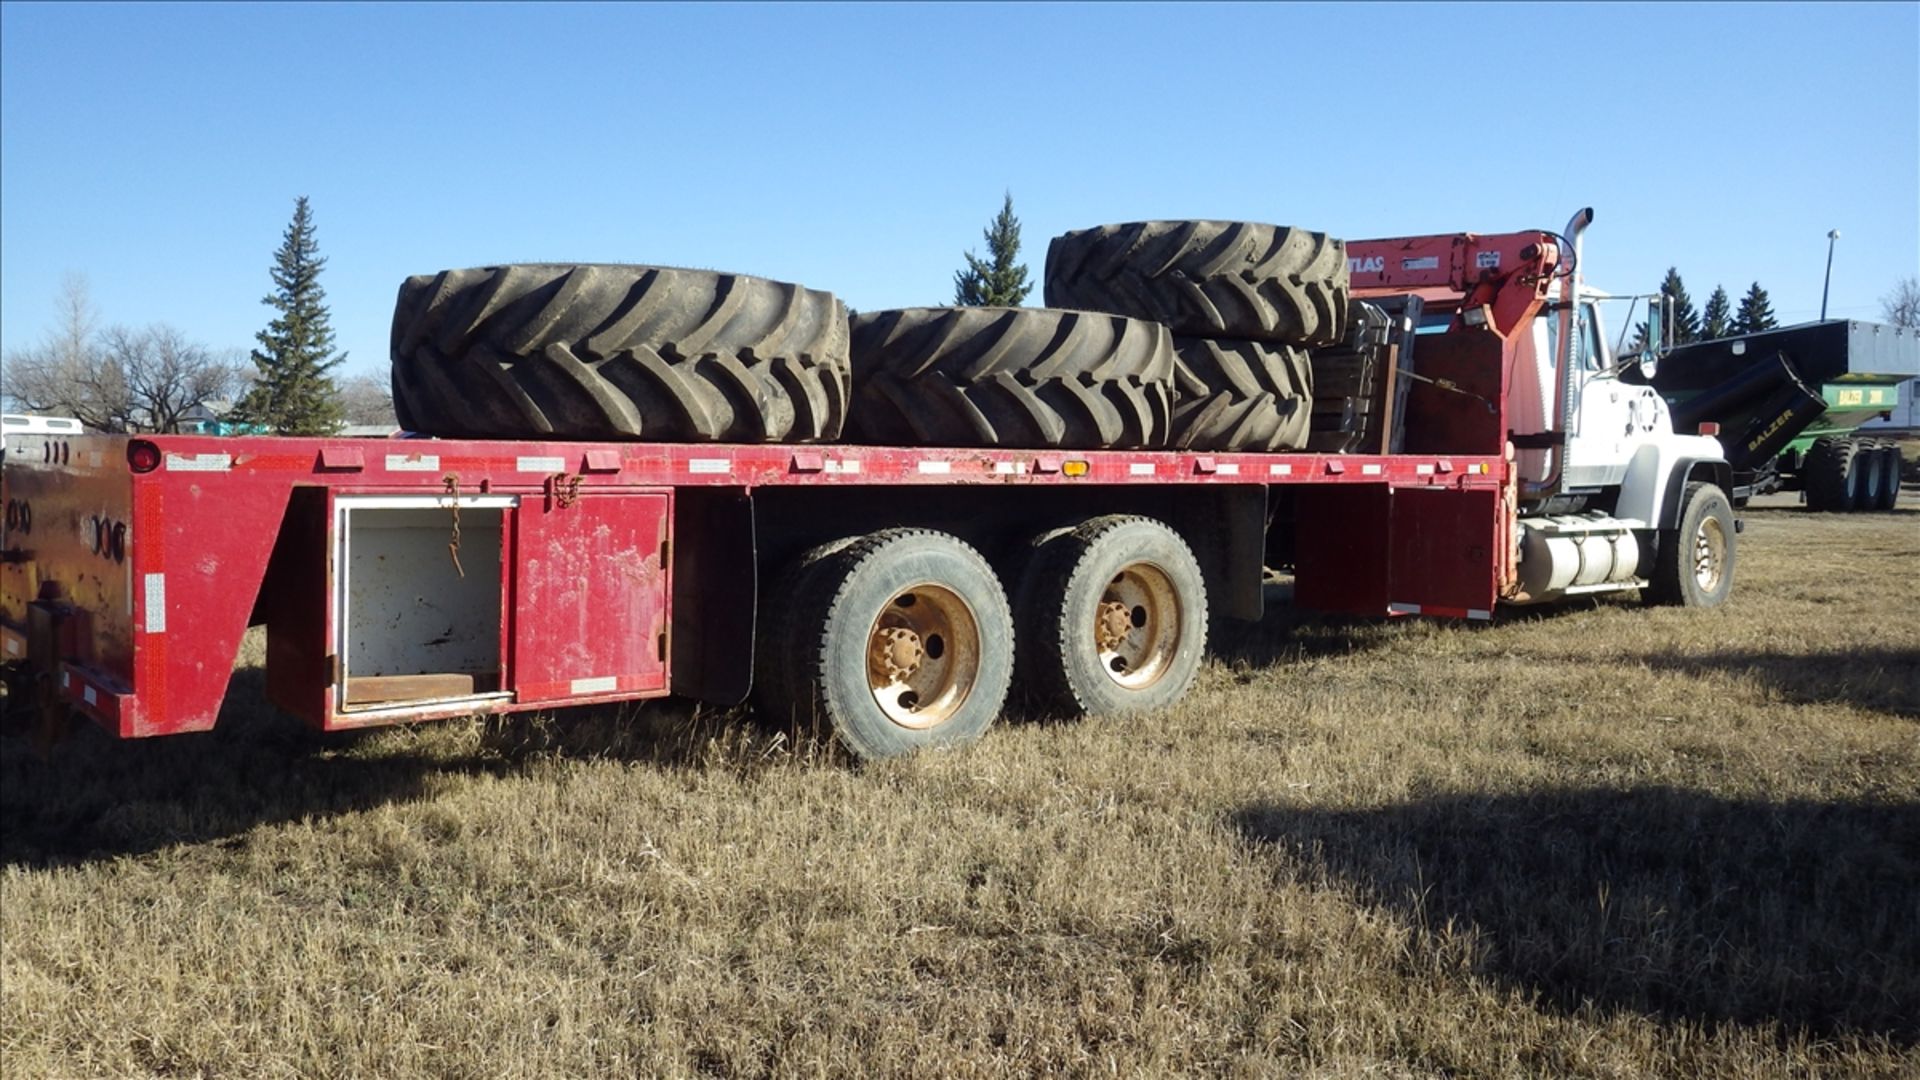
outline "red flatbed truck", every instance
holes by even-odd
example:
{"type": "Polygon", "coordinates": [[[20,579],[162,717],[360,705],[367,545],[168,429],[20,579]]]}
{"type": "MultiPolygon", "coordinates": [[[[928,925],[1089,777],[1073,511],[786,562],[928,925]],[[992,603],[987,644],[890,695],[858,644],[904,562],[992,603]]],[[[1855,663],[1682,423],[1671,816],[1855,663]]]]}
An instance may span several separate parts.
{"type": "Polygon", "coordinates": [[[1695,581],[1694,603],[1718,603],[1731,579],[1731,519],[1694,514],[1695,488],[1712,488],[1725,465],[1711,439],[1647,432],[1659,467],[1596,486],[1569,482],[1580,365],[1568,275],[1553,273],[1570,241],[1550,232],[1349,243],[1356,297],[1423,293],[1433,333],[1421,335],[1390,453],[1250,454],[1150,450],[1050,451],[847,445],[717,445],[521,440],[43,436],[8,447],[7,530],[0,576],[0,653],[12,671],[9,711],[78,711],[123,738],[208,730],[214,725],[244,631],[266,626],[268,696],[278,706],[323,730],[676,695],[732,705],[769,686],[777,703],[820,710],[857,754],[873,757],[974,735],[1001,710],[1016,662],[1091,711],[1161,703],[1183,692],[1204,649],[1207,617],[1260,618],[1266,565],[1292,565],[1297,605],[1331,613],[1489,618],[1498,604],[1695,581]],[[1518,382],[1553,398],[1554,370],[1563,392],[1514,429],[1518,382]],[[1531,474],[1515,442],[1545,461],[1531,474]],[[1538,325],[1561,317],[1557,339],[1538,325]],[[1115,553],[1112,535],[1140,546],[1115,553]]]}

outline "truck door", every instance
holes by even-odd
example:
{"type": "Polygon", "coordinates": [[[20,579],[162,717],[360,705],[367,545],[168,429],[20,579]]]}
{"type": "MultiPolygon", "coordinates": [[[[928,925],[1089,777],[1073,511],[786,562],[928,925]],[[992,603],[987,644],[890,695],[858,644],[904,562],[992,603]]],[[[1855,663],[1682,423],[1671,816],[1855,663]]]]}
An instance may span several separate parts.
{"type": "MultiPolygon", "coordinates": [[[[1598,338],[1598,323],[1591,303],[1582,303],[1576,308],[1573,377],[1577,397],[1570,420],[1565,477],[1568,487],[1578,488],[1616,485],[1624,478],[1632,453],[1634,437],[1643,429],[1644,421],[1635,413],[1642,410],[1643,387],[1625,385],[1610,368],[1598,338]]],[[[1559,321],[1558,317],[1544,318],[1556,352],[1559,321]]]]}
{"type": "Polygon", "coordinates": [[[524,499],[515,520],[511,685],[516,701],[523,703],[665,692],[670,588],[668,566],[670,494],[663,492],[582,495],[574,500],[524,499]]]}

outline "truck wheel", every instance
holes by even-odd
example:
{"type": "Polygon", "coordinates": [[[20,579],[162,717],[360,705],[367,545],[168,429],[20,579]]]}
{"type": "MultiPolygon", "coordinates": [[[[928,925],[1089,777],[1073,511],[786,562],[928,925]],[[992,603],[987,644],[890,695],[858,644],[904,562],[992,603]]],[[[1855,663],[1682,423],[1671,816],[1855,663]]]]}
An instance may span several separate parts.
{"type": "Polygon", "coordinates": [[[1036,308],[958,307],[885,310],[862,313],[852,321],[851,347],[856,399],[851,425],[858,437],[871,442],[928,445],[1046,448],[1151,448],[1164,446],[1170,431],[1174,358],[1171,336],[1162,325],[1112,315],[1036,308]]]}
{"type": "Polygon", "coordinates": [[[1050,306],[1108,311],[1164,323],[1180,334],[1245,339],[1301,345],[1324,345],[1340,341],[1346,330],[1349,278],[1344,243],[1320,233],[1265,224],[1216,221],[1152,221],[1104,226],[1066,233],[1050,242],[1045,269],[1045,298],[1050,306]]]}
{"type": "Polygon", "coordinates": [[[795,701],[800,708],[827,721],[839,742],[856,758],[871,760],[977,739],[1000,713],[1011,684],[1014,628],[1004,590],[983,557],[957,538],[931,530],[891,529],[868,535],[822,561],[808,576],[795,603],[795,701]]]}
{"type": "Polygon", "coordinates": [[[1736,562],[1734,515],[1726,495],[1718,486],[1703,482],[1689,482],[1685,487],[1679,528],[1659,532],[1653,575],[1644,595],[1649,602],[1677,606],[1710,608],[1722,605],[1730,594],[1736,562]]]}
{"type": "Polygon", "coordinates": [[[797,694],[794,688],[798,663],[796,643],[805,638],[798,621],[798,601],[825,561],[859,540],[856,536],[824,543],[805,552],[770,577],[768,586],[762,593],[757,616],[757,630],[751,695],[757,709],[765,716],[783,721],[796,719],[797,694]]]}
{"type": "Polygon", "coordinates": [[[1151,518],[1117,515],[1094,518],[1043,543],[1027,568],[1018,590],[1020,669],[1023,684],[1039,705],[1094,716],[1165,707],[1178,700],[1190,686],[1203,659],[1207,634],[1207,597],[1201,569],[1186,542],[1168,526],[1151,518]]]}
{"type": "Polygon", "coordinates": [[[1852,466],[1857,447],[1851,439],[1823,437],[1816,440],[1806,456],[1804,467],[1804,481],[1810,509],[1828,512],[1849,512],[1854,509],[1857,475],[1852,466]]]}
{"type": "Polygon", "coordinates": [[[747,276],[643,266],[521,264],[452,271],[411,277],[400,287],[391,334],[395,406],[406,427],[435,435],[630,438],[704,442],[819,441],[837,438],[844,422],[850,373],[844,306],[829,293],[747,276]]]}
{"type": "Polygon", "coordinates": [[[1311,419],[1311,375],[1306,351],[1298,348],[1257,342],[1197,338],[1176,338],[1175,396],[1172,445],[1183,449],[1258,452],[1293,450],[1305,446],[1311,419]]]}

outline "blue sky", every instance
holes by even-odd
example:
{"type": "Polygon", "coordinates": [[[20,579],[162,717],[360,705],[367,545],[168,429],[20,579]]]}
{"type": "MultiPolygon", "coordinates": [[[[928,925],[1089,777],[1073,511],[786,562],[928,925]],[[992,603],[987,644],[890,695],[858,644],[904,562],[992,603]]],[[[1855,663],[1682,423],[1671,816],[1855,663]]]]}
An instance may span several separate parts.
{"type": "Polygon", "coordinates": [[[1718,282],[1737,295],[1758,279],[1787,323],[1816,316],[1829,228],[1839,228],[1831,312],[1870,319],[1899,277],[1920,273],[1920,5],[1097,6],[7,5],[0,7],[0,347],[28,346],[49,330],[62,274],[84,272],[106,322],[169,322],[213,348],[245,348],[267,320],[268,265],[299,194],[311,197],[345,372],[384,371],[392,297],[407,274],[507,261],[624,261],[751,272],[833,290],[860,310],[948,302],[953,271],[1010,190],[1036,283],[1049,237],[1069,229],[1144,218],[1215,217],[1304,225],[1348,237],[1560,227],[1580,205],[1597,208],[1585,267],[1590,282],[1618,291],[1648,291],[1677,264],[1698,304],[1718,282]]]}

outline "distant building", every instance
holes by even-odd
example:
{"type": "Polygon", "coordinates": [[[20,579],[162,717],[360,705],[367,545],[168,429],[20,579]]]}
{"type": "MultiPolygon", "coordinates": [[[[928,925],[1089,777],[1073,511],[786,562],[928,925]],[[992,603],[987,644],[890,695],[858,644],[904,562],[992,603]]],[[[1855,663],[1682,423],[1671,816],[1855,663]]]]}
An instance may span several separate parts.
{"type": "Polygon", "coordinates": [[[1901,403],[1891,411],[1887,420],[1875,419],[1862,425],[1862,429],[1911,429],[1920,428],[1920,401],[1916,401],[1916,397],[1920,397],[1920,380],[1909,380],[1899,386],[1901,403]]]}
{"type": "Polygon", "coordinates": [[[232,400],[216,399],[194,406],[182,413],[179,420],[178,431],[185,434],[223,435],[269,434],[268,429],[262,425],[231,422],[225,419],[235,406],[232,400]]]}

